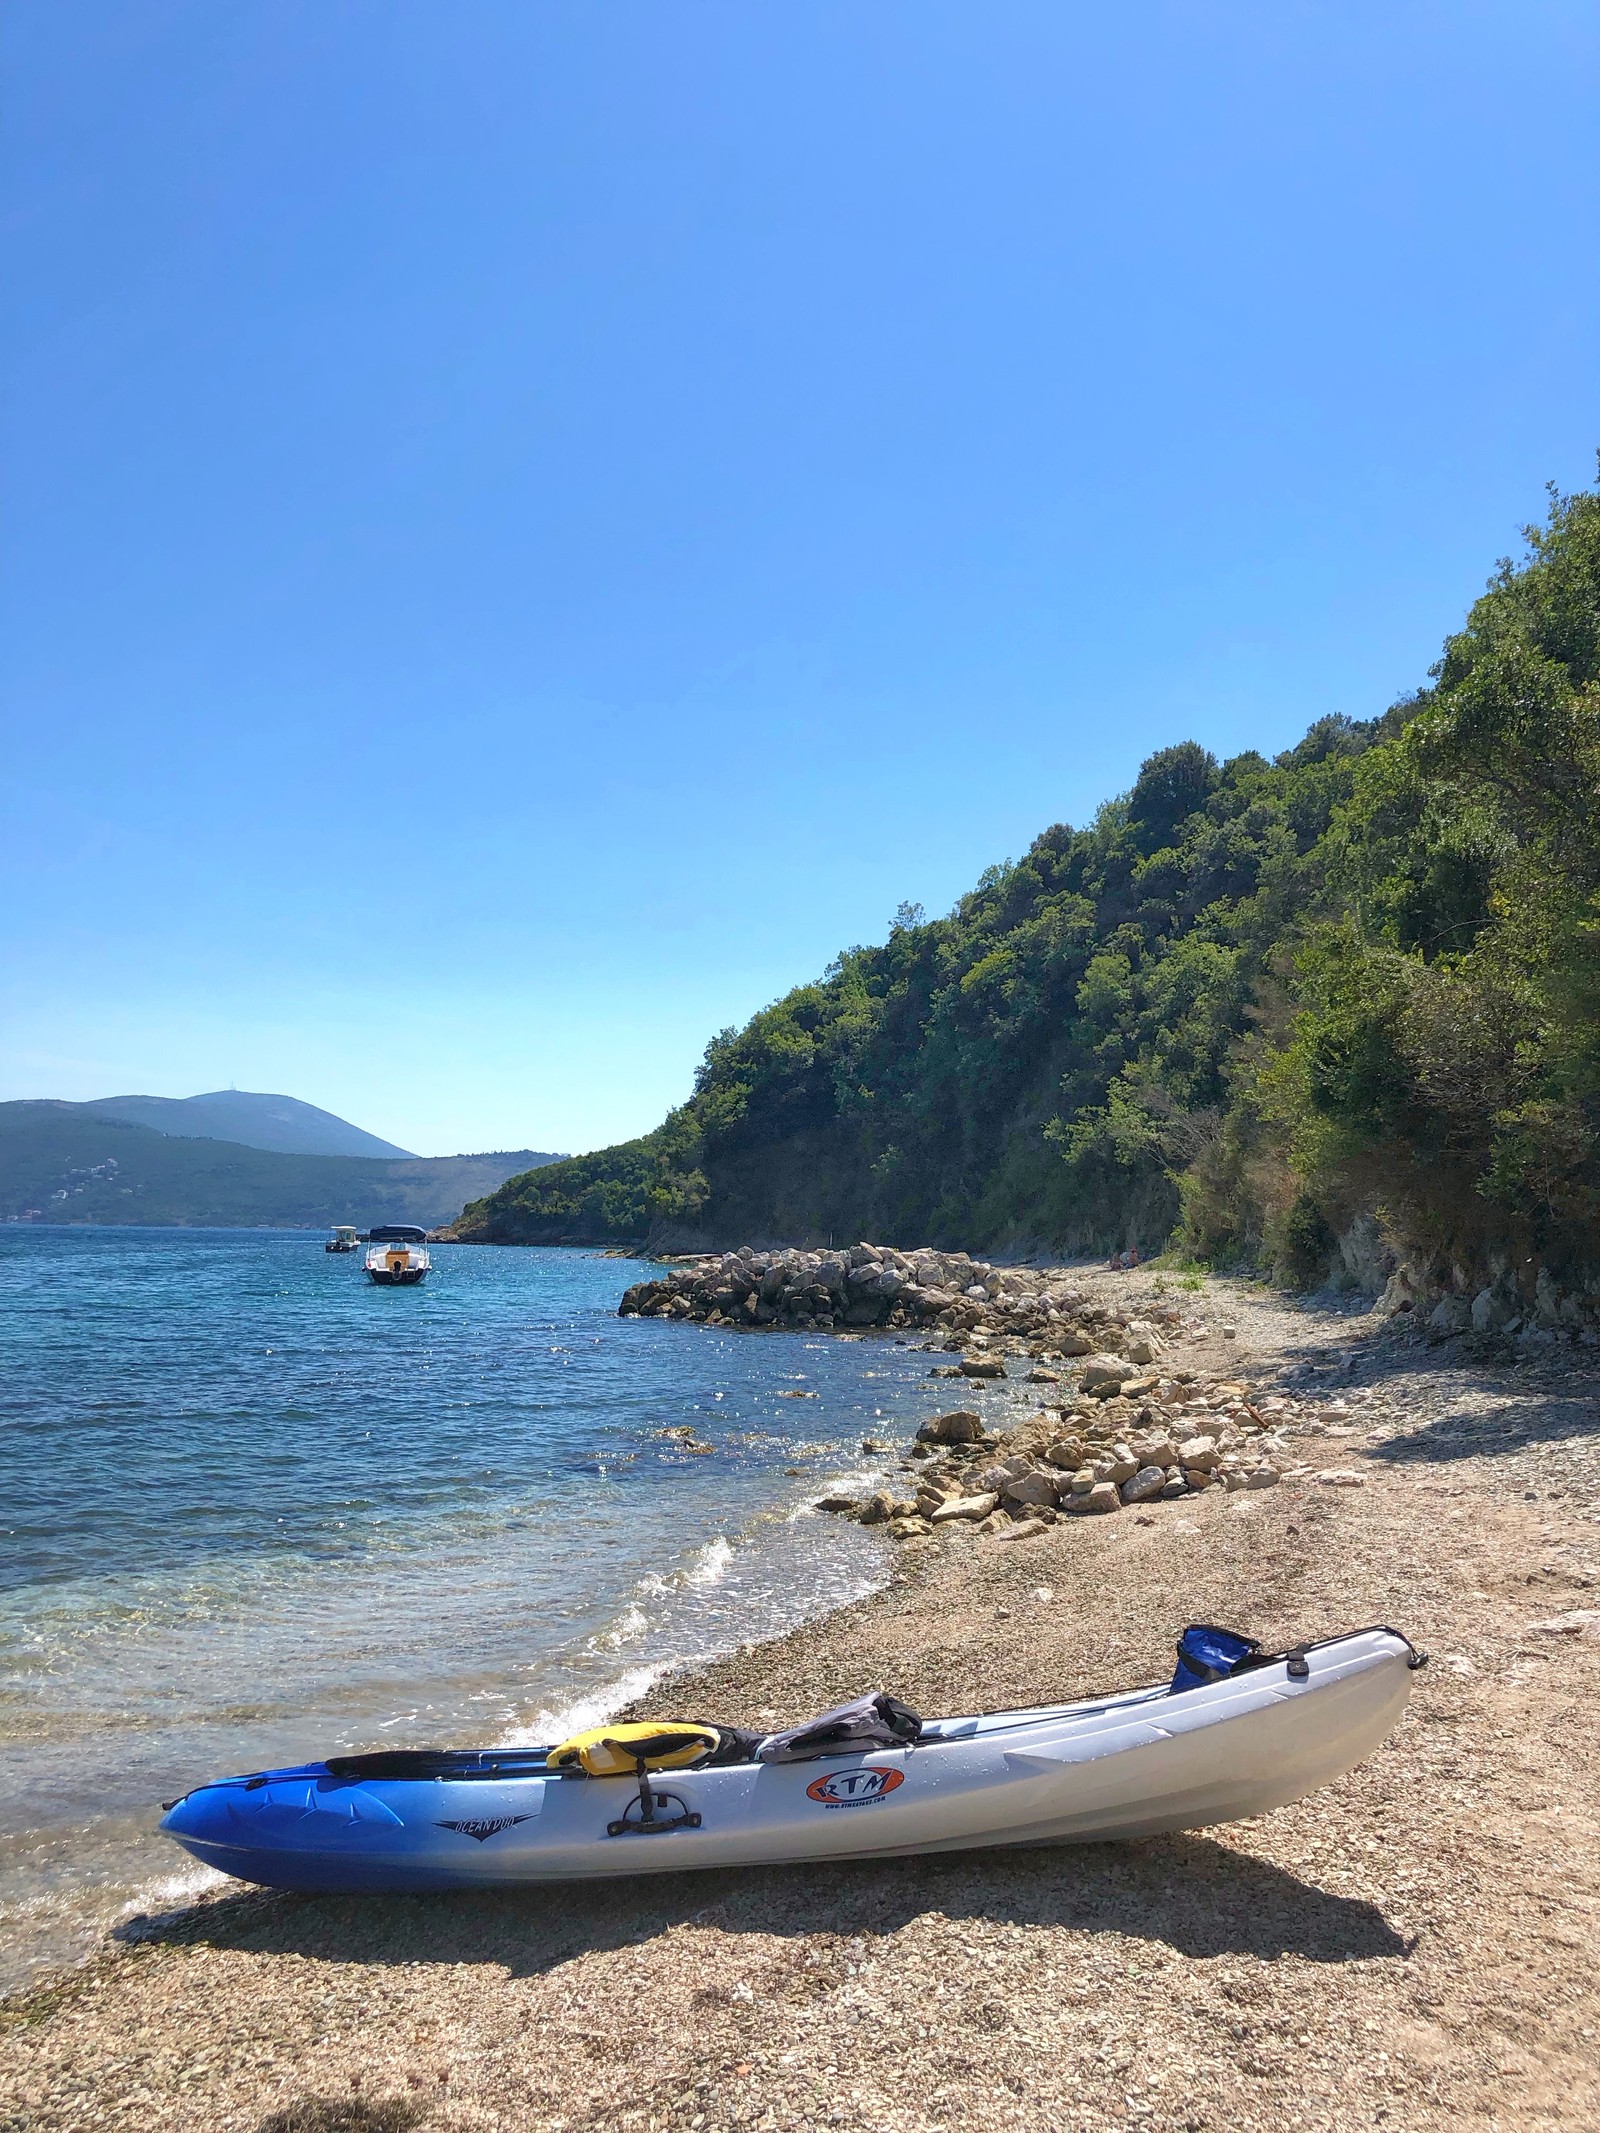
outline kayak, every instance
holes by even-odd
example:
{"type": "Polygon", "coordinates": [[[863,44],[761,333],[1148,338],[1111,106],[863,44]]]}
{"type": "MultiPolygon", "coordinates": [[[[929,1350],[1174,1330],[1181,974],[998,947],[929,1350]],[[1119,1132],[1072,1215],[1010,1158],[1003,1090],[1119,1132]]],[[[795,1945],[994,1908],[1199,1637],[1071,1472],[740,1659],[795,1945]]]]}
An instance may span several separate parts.
{"type": "Polygon", "coordinates": [[[416,1891],[562,1881],[701,1868],[865,1859],[973,1848],[1124,1839],[1239,1820],[1292,1802],[1335,1780],[1372,1752],[1401,1718],[1420,1656],[1399,1633],[1381,1626],[1306,1645],[1218,1681],[1141,1689],[1102,1700],[923,1722],[915,1743],[830,1754],[808,1761],[737,1763],[595,1777],[578,1767],[550,1768],[545,1749],[378,1752],[226,1779],[199,1787],[168,1807],[160,1828],[204,1863],[247,1882],[311,1891],[416,1891]]]}

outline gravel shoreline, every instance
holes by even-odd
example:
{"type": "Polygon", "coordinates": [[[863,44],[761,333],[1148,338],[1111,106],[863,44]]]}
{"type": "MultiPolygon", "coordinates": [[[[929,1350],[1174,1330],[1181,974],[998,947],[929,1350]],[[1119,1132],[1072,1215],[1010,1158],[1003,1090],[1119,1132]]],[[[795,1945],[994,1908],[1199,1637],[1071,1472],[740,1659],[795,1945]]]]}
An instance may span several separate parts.
{"type": "MultiPolygon", "coordinates": [[[[1340,1389],[1349,1419],[1290,1431],[1305,1467],[1270,1490],[1204,1494],[1105,1519],[1066,1519],[1000,1547],[959,1522],[893,1549],[891,1584],[860,1604],[659,1689],[640,1709],[784,1724],[864,1689],[885,1685],[928,1713],[1066,1698],[1164,1677],[1183,1621],[1221,1619],[1278,1643],[1388,1619],[1433,1653],[1404,1725],[1371,1761],[1324,1794],[1250,1824],[1127,1845],[981,1853],[849,1867],[692,1874],[491,1896],[348,1900],[231,1892],[131,1927],[91,1965],[5,2006],[0,2032],[0,2130],[16,2133],[122,2126],[246,2133],[469,2133],[731,2127],[1300,2129],[1580,2129],[1600,2123],[1600,1772],[1595,1719],[1600,1682],[1600,1368],[1577,1349],[1516,1362],[1419,1345],[1392,1326],[1292,1304],[1266,1290],[1207,1281],[1204,1320],[1238,1330],[1186,1349],[1197,1370],[1340,1389]],[[1328,1486],[1313,1473],[1337,1466],[1360,1484],[1328,1486]]],[[[1073,1273],[1102,1302],[1154,1302],[1160,1275],[1073,1273]]]]}

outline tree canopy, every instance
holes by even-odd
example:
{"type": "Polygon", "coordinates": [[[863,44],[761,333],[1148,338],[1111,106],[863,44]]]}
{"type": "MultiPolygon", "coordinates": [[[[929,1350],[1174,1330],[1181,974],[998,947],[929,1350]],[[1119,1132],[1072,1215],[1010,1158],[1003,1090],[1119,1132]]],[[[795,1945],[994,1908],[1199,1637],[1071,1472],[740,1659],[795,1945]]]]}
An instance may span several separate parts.
{"type": "Polygon", "coordinates": [[[1513,1251],[1581,1261],[1600,1204],[1600,495],[1552,498],[1521,563],[1503,562],[1420,692],[1370,721],[1328,716],[1273,760],[1251,750],[1220,764],[1192,740],[1158,752],[1087,827],[1048,827],[1019,860],[991,868],[945,918],[903,905],[884,944],[845,950],[823,975],[710,1041],[689,1100],[644,1139],[529,1173],[465,1212],[461,1234],[501,1241],[878,1237],[990,1249],[1026,1243],[1070,1250],[1180,1241],[1210,1259],[1254,1260],[1309,1281],[1325,1271],[1334,1236],[1360,1213],[1376,1213],[1397,1247],[1472,1263],[1513,1251]]]}

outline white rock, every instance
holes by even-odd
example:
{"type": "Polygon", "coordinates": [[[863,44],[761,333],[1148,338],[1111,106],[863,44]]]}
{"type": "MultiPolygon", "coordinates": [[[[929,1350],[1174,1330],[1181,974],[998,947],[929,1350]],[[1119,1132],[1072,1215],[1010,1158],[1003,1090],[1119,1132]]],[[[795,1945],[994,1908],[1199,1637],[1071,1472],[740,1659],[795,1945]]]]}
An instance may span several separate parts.
{"type": "Polygon", "coordinates": [[[1194,1469],[1208,1471],[1215,1464],[1217,1449],[1216,1439],[1208,1434],[1189,1439],[1178,1447],[1178,1462],[1185,1470],[1194,1469]]]}
{"type": "Polygon", "coordinates": [[[986,1517],[997,1508],[998,1497],[992,1490],[979,1495],[949,1499],[931,1513],[931,1523],[937,1524],[954,1520],[978,1520],[986,1517]]]}
{"type": "Polygon", "coordinates": [[[1123,1502],[1129,1504],[1149,1501],[1159,1497],[1166,1486],[1166,1472],[1161,1466],[1152,1464],[1143,1467],[1120,1487],[1123,1502]]]}
{"type": "Polygon", "coordinates": [[[1281,1477],[1278,1469],[1270,1465],[1262,1465],[1245,1476],[1245,1484],[1246,1488],[1259,1489],[1277,1485],[1281,1477]]]}
{"type": "Polygon", "coordinates": [[[1600,1638],[1600,1610],[1580,1609],[1564,1615],[1532,1623],[1529,1627],[1531,1631],[1546,1635],[1600,1638]]]}

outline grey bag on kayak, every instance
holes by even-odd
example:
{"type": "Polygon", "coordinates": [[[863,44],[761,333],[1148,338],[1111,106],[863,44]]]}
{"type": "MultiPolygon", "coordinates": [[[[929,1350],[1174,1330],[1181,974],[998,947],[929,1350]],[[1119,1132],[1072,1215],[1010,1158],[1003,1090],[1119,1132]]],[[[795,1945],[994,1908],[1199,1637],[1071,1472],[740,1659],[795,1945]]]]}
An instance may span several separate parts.
{"type": "Polygon", "coordinates": [[[901,1747],[915,1743],[922,1731],[922,1719],[908,1707],[881,1691],[842,1705],[801,1726],[766,1737],[754,1753],[758,1762],[794,1762],[860,1749],[901,1747]]]}

